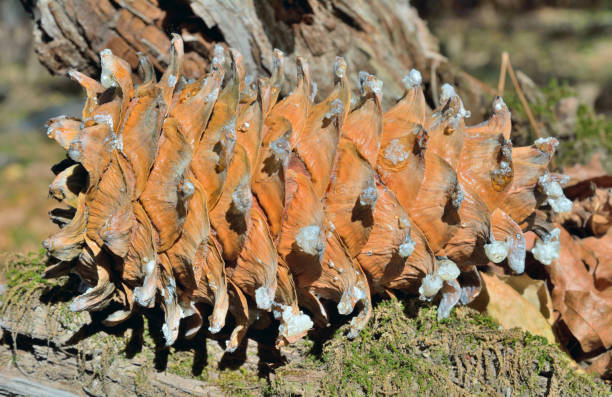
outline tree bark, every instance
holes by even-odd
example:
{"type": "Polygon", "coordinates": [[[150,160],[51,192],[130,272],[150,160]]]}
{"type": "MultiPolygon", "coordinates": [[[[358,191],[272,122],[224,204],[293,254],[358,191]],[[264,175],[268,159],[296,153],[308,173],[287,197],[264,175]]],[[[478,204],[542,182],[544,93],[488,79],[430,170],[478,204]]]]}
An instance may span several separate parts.
{"type": "Polygon", "coordinates": [[[320,97],[328,93],[331,87],[335,55],[344,56],[356,88],[358,71],[364,70],[375,75],[384,82],[385,105],[389,106],[404,92],[402,77],[414,67],[422,72],[428,104],[435,105],[441,83],[448,82],[456,85],[468,108],[475,110],[472,122],[479,122],[487,111],[490,98],[482,95],[489,92],[439,54],[438,42],[407,0],[354,1],[350,0],[201,0],[181,1],[159,0],[21,0],[34,19],[35,49],[41,62],[54,74],[65,74],[73,68],[93,76],[99,73],[99,51],[108,48],[137,68],[138,52],[146,53],[160,73],[167,66],[171,33],[179,33],[185,42],[186,52],[185,73],[186,77],[198,77],[206,71],[216,43],[223,43],[242,52],[248,73],[260,75],[269,73],[272,68],[274,48],[280,48],[286,55],[287,92],[295,81],[295,57],[299,55],[307,60],[318,85],[320,97]]]}

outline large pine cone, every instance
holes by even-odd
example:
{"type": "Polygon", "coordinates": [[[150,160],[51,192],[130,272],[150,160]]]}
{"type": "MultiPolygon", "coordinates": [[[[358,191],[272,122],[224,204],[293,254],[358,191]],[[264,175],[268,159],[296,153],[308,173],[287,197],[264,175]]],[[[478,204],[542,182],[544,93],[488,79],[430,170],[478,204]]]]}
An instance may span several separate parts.
{"type": "MultiPolygon", "coordinates": [[[[572,204],[561,194],[562,177],[546,171],[557,142],[553,139],[538,140],[531,147],[511,148],[510,113],[500,97],[495,100],[490,121],[466,128],[468,113],[450,85],[443,86],[440,107],[429,113],[421,89],[421,75],[414,69],[405,79],[406,95],[385,114],[381,107],[382,84],[373,76],[361,71],[361,97],[352,99],[344,61],[338,57],[335,67],[335,89],[323,102],[312,104],[316,91],[305,61],[298,59],[298,85],[288,96],[278,101],[283,73],[283,53],[277,52],[277,66],[272,78],[246,79],[240,54],[217,47],[209,75],[194,82],[181,77],[184,45],[178,36],[173,39],[171,64],[157,83],[152,65],[142,57],[137,78],[126,63],[107,50],[101,52],[103,71],[99,82],[75,71],[70,75],[88,91],[81,120],[62,117],[50,120],[47,133],[67,150],[69,159],[57,165],[51,194],[70,207],[51,213],[62,229],[43,243],[55,263],[45,271],[47,278],[73,272],[91,287],[70,304],[73,311],[105,309],[112,300],[124,306],[105,319],[107,324],[119,323],[129,317],[137,307],[161,306],[165,314],[163,333],[169,346],[177,339],[180,319],[185,319],[188,337],[198,331],[204,321],[195,302],[213,306],[207,325],[213,334],[224,327],[228,309],[237,323],[226,346],[230,352],[237,347],[253,320],[270,311],[280,322],[278,344],[290,343],[302,337],[315,323],[325,325],[332,302],[340,314],[349,315],[358,306],[361,311],[352,319],[349,337],[363,329],[371,314],[371,295],[401,290],[428,300],[439,299],[439,315],[444,318],[455,304],[469,302],[481,290],[477,267],[489,262],[504,263],[516,272],[523,272],[525,256],[524,231],[530,226],[536,206],[546,201],[554,210],[565,211],[572,204]]],[[[540,244],[541,256],[555,255],[556,235],[552,230],[540,244]]]]}

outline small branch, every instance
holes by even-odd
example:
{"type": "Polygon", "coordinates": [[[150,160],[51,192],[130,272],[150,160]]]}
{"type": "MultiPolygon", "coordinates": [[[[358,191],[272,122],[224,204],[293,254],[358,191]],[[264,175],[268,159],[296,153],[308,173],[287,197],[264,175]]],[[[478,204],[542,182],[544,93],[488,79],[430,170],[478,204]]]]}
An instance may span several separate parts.
{"type": "Polygon", "coordinates": [[[431,66],[430,73],[431,71],[431,76],[430,80],[431,84],[432,97],[436,108],[437,107],[439,106],[439,102],[437,78],[437,68],[440,62],[436,59],[432,61],[431,66]]]}
{"type": "Polygon", "coordinates": [[[498,82],[498,86],[497,95],[501,97],[503,97],[504,90],[506,77],[506,72],[508,65],[509,61],[509,57],[508,53],[504,51],[502,54],[501,60],[500,73],[498,82]]]}
{"type": "MultiPolygon", "coordinates": [[[[520,101],[525,110],[530,123],[537,137],[541,139],[542,135],[538,127],[535,119],[532,113],[526,98],[523,92],[517,79],[513,68],[510,61],[509,55],[505,51],[504,53],[507,59],[507,67],[511,80],[516,91],[520,101]]],[[[503,54],[502,56],[502,63],[503,61],[503,54]]]]}
{"type": "MultiPolygon", "coordinates": [[[[522,105],[525,110],[529,121],[538,139],[541,138],[542,134],[539,129],[530,107],[516,76],[510,60],[509,54],[505,51],[502,54],[502,58],[500,70],[500,76],[498,84],[498,95],[502,96],[504,91],[506,68],[522,105]]],[[[552,157],[548,166],[552,169],[556,168],[555,163],[552,157]]]]}

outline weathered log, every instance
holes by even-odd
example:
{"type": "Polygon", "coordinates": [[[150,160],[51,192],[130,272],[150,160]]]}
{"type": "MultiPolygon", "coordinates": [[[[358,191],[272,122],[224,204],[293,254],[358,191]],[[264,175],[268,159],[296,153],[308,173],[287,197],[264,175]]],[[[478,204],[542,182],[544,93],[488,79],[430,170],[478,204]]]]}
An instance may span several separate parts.
{"type": "MultiPolygon", "coordinates": [[[[482,120],[491,98],[483,98],[483,87],[440,55],[437,41],[408,1],[385,0],[374,2],[354,2],[347,0],[240,1],[220,0],[169,1],[165,0],[57,0],[51,1],[21,0],[34,19],[35,50],[41,62],[54,74],[65,74],[73,68],[95,77],[100,72],[99,52],[106,48],[127,61],[134,70],[138,63],[138,51],[147,54],[160,74],[169,62],[170,34],[179,33],[185,42],[185,77],[198,77],[206,71],[216,43],[223,43],[243,53],[247,75],[264,75],[273,71],[274,47],[282,50],[288,58],[287,65],[295,65],[296,56],[303,56],[310,65],[313,76],[331,76],[335,56],[343,56],[354,80],[361,69],[377,76],[385,85],[384,105],[392,104],[403,92],[402,79],[413,67],[422,71],[426,96],[430,106],[437,103],[440,81],[453,83],[473,114],[473,123],[482,120]]],[[[285,89],[295,86],[295,68],[285,69],[286,79],[285,89]]],[[[319,98],[325,97],[333,87],[329,83],[319,86],[319,98]]],[[[356,79],[352,85],[358,87],[356,79]]]]}

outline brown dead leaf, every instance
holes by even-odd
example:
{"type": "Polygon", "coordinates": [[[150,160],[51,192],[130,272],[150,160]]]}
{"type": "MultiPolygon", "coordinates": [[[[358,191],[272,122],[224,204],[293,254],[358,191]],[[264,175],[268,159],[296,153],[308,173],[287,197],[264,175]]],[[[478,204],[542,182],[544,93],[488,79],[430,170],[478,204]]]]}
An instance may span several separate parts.
{"type": "Polygon", "coordinates": [[[568,185],[570,186],[582,181],[606,175],[606,172],[602,165],[600,155],[597,153],[592,156],[592,158],[588,164],[576,164],[570,167],[563,167],[563,174],[570,176],[570,181],[568,185]]]}
{"type": "Polygon", "coordinates": [[[511,286],[494,275],[489,275],[485,273],[481,273],[483,284],[483,288],[479,297],[470,305],[476,309],[489,315],[498,321],[503,328],[507,329],[518,327],[545,338],[553,344],[556,340],[551,327],[546,318],[538,308],[511,286]]]}
{"type": "Polygon", "coordinates": [[[612,225],[612,191],[609,189],[599,188],[595,188],[588,197],[575,200],[571,211],[566,213],[560,214],[557,219],[557,222],[563,224],[565,228],[580,236],[590,235],[601,236],[607,233],[612,225]]]}
{"type": "Polygon", "coordinates": [[[582,349],[585,353],[592,352],[602,347],[609,349],[612,345],[612,313],[609,296],[590,291],[574,290],[566,291],[565,298],[565,304],[567,309],[562,318],[572,333],[580,343],[582,349]]]}
{"type": "Polygon", "coordinates": [[[583,352],[588,354],[604,347],[608,350],[612,345],[612,289],[600,290],[596,288],[594,273],[599,270],[593,266],[600,266],[603,262],[602,275],[608,265],[604,262],[609,256],[609,248],[601,244],[596,244],[598,239],[590,238],[582,240],[575,239],[564,229],[559,226],[561,230],[560,240],[561,248],[559,259],[546,268],[549,273],[549,280],[553,287],[551,292],[554,310],[560,314],[559,320],[564,323],[569,331],[578,341],[583,352]],[[589,254],[596,251],[600,256],[589,254]],[[581,245],[586,240],[588,245],[581,245]]]}
{"type": "Polygon", "coordinates": [[[499,275],[498,278],[514,289],[517,292],[526,300],[536,308],[538,309],[551,326],[554,321],[553,316],[553,312],[552,301],[546,285],[546,282],[542,280],[534,280],[526,274],[522,274],[520,275],[499,275]]]}
{"type": "Polygon", "coordinates": [[[604,290],[612,285],[612,234],[609,233],[601,238],[589,237],[581,240],[581,244],[585,249],[590,251],[595,257],[597,261],[597,265],[594,271],[595,287],[599,290],[604,290]]]}

